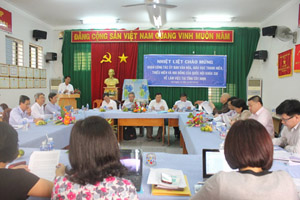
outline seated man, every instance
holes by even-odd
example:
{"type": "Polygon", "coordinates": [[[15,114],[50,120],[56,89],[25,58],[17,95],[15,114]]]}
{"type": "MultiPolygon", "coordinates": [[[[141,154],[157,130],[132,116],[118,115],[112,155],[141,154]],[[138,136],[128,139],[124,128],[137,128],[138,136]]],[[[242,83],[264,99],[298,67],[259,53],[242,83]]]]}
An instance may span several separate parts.
{"type": "Polygon", "coordinates": [[[129,110],[133,110],[136,106],[140,106],[140,103],[137,101],[135,101],[135,96],[134,92],[130,92],[128,95],[128,99],[124,101],[126,102],[123,103],[122,109],[126,108],[125,107],[129,109],[129,110]]]}
{"type": "Polygon", "coordinates": [[[110,98],[108,93],[104,93],[103,96],[103,101],[101,107],[101,108],[106,109],[113,110],[117,110],[117,105],[115,101],[111,99],[110,98]]]}
{"type": "Polygon", "coordinates": [[[281,133],[281,137],[279,138],[275,138],[273,139],[273,143],[274,145],[278,145],[286,149],[287,151],[295,153],[300,154],[300,102],[297,100],[284,100],[276,109],[276,114],[281,115],[282,124],[285,125],[282,130],[281,133]]]}
{"type": "Polygon", "coordinates": [[[53,114],[60,115],[61,108],[55,103],[57,103],[57,99],[58,97],[56,93],[50,93],[48,96],[49,103],[46,105],[45,110],[45,114],[53,114]]]}
{"type": "Polygon", "coordinates": [[[34,95],[35,101],[36,101],[31,107],[32,112],[31,113],[33,117],[34,118],[38,118],[45,119],[44,106],[45,101],[45,97],[43,93],[38,93],[34,95]]]}
{"type": "Polygon", "coordinates": [[[28,123],[33,122],[40,120],[39,118],[35,119],[31,116],[30,101],[29,97],[25,96],[26,95],[21,95],[19,101],[19,106],[17,107],[12,109],[11,114],[10,112],[9,124],[14,125],[21,125],[23,124],[23,120],[26,119],[28,123]]]}
{"type": "MultiPolygon", "coordinates": [[[[124,101],[126,102],[123,103],[122,109],[126,108],[125,107],[129,109],[129,110],[133,110],[136,106],[140,106],[140,103],[137,101],[135,101],[135,96],[134,92],[130,92],[128,95],[128,99],[124,101]]],[[[140,126],[142,127],[138,127],[140,128],[140,132],[139,136],[142,137],[144,136],[144,127],[140,126]]]]}
{"type": "Polygon", "coordinates": [[[257,96],[254,96],[248,99],[248,104],[250,112],[252,113],[250,117],[248,118],[253,119],[254,119],[261,123],[267,130],[271,137],[272,138],[274,138],[274,128],[272,116],[270,112],[266,109],[263,107],[263,103],[261,97],[257,96]]]}
{"type": "MultiPolygon", "coordinates": [[[[168,110],[168,106],[165,101],[165,100],[162,99],[162,95],[161,93],[157,93],[155,96],[155,99],[150,102],[149,107],[150,108],[153,110],[159,111],[163,110],[166,111],[168,110]]],[[[147,138],[148,140],[152,140],[153,139],[152,137],[153,131],[153,127],[146,127],[147,129],[147,138]]],[[[162,127],[159,127],[156,138],[157,141],[161,141],[160,140],[162,136],[162,127]]]]}
{"type": "Polygon", "coordinates": [[[228,119],[231,119],[237,114],[235,110],[234,106],[232,106],[232,101],[239,98],[235,97],[230,97],[227,101],[227,103],[229,110],[227,113],[223,113],[222,115],[226,115],[230,118],[228,119]]]}
{"type": "MultiPolygon", "coordinates": [[[[183,92],[180,96],[180,100],[176,101],[173,107],[174,110],[180,110],[178,111],[187,110],[192,110],[194,107],[192,103],[192,102],[187,100],[187,95],[184,93],[183,92]]],[[[180,136],[180,132],[178,127],[174,127],[174,133],[176,138],[179,138],[180,136]]]]}
{"type": "Polygon", "coordinates": [[[176,110],[184,110],[182,109],[188,110],[192,110],[194,107],[192,103],[190,103],[192,102],[187,100],[187,95],[184,93],[183,92],[180,96],[180,100],[176,101],[173,107],[175,111],[176,110]]]}
{"type": "MultiPolygon", "coordinates": [[[[214,102],[210,102],[210,106],[212,107],[213,111],[213,115],[225,113],[229,112],[228,104],[227,103],[229,102],[227,102],[230,97],[230,94],[226,93],[223,93],[220,98],[220,101],[223,105],[221,109],[222,110],[218,110],[213,103],[214,102]]],[[[204,101],[199,101],[199,100],[194,103],[195,104],[201,105],[200,104],[204,101]]]]}

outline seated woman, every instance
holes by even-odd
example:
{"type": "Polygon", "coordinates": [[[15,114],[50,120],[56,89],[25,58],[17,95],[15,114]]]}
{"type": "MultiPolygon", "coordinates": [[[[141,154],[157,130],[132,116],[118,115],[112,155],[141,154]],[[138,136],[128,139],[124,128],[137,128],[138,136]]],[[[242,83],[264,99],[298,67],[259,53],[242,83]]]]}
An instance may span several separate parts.
{"type": "Polygon", "coordinates": [[[249,118],[251,114],[252,113],[248,110],[248,106],[247,106],[245,101],[242,99],[236,99],[232,101],[231,100],[231,105],[233,106],[235,111],[236,111],[237,114],[231,119],[231,121],[232,125],[235,121],[240,120],[244,120],[249,118]]]}
{"type": "Polygon", "coordinates": [[[131,182],[121,177],[126,173],[126,168],[120,163],[120,153],[117,140],[111,127],[106,120],[100,117],[93,116],[76,122],[72,129],[70,138],[69,157],[71,168],[66,170],[66,174],[55,179],[52,195],[52,199],[108,199],[112,200],[119,199],[127,199],[133,200],[138,199],[135,187],[131,182]]]}
{"type": "Polygon", "coordinates": [[[298,200],[298,196],[295,184],[289,174],[284,171],[267,171],[271,168],[273,161],[273,146],[271,138],[264,126],[257,121],[252,119],[245,120],[240,120],[234,123],[230,129],[226,138],[224,148],[225,157],[229,166],[233,169],[238,169],[238,171],[226,172],[221,171],[207,180],[198,193],[193,196],[192,200],[219,200],[223,199],[238,200],[263,200],[267,199],[278,200],[286,199],[293,200],[298,200]]]}
{"type": "Polygon", "coordinates": [[[22,200],[27,199],[28,196],[45,197],[50,197],[53,186],[53,183],[44,179],[42,179],[33,174],[28,171],[27,166],[18,166],[12,169],[6,169],[6,165],[16,159],[19,153],[18,146],[18,135],[15,129],[8,124],[0,121],[0,185],[0,199],[13,200],[22,200]]]}

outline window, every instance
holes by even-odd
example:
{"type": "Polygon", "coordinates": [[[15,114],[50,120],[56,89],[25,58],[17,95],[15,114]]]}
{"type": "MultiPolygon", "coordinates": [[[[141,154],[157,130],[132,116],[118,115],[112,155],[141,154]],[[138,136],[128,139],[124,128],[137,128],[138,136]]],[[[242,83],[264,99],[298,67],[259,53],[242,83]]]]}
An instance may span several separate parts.
{"type": "Polygon", "coordinates": [[[236,88],[235,84],[227,84],[227,87],[225,88],[208,88],[208,100],[213,102],[216,103],[220,103],[220,98],[223,93],[228,93],[232,96],[236,96],[236,88]]]}
{"type": "Polygon", "coordinates": [[[43,65],[43,51],[42,47],[36,45],[30,44],[29,47],[29,65],[31,68],[35,68],[42,69],[43,65]]]}
{"type": "Polygon", "coordinates": [[[75,52],[74,55],[74,71],[90,71],[91,69],[91,52],[75,52]]]}
{"type": "Polygon", "coordinates": [[[6,63],[12,65],[24,66],[24,62],[23,57],[24,53],[23,52],[23,41],[7,36],[6,37],[6,63]]]}

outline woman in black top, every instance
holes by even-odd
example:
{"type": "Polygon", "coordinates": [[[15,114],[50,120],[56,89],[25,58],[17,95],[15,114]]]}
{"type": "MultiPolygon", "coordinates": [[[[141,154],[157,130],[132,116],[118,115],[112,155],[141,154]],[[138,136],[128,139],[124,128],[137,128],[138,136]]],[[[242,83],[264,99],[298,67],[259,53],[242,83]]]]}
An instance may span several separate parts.
{"type": "Polygon", "coordinates": [[[19,166],[15,168],[11,169],[6,169],[6,165],[16,159],[18,155],[18,135],[16,131],[8,124],[0,121],[0,199],[11,200],[22,200],[27,199],[28,196],[47,197],[51,197],[51,192],[53,187],[53,183],[47,180],[40,178],[33,174],[28,171],[27,166],[19,166]]]}

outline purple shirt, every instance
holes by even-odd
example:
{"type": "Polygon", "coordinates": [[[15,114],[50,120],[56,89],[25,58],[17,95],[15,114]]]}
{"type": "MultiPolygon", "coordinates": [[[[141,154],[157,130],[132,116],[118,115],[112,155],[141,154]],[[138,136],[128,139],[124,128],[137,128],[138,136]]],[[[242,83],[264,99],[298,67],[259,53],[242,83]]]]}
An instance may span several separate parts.
{"type": "Polygon", "coordinates": [[[254,119],[261,123],[267,130],[271,137],[274,138],[274,126],[272,116],[270,112],[266,109],[263,107],[261,107],[255,114],[251,114],[250,119],[254,119]]]}
{"type": "Polygon", "coordinates": [[[9,124],[12,125],[22,125],[23,119],[27,119],[27,122],[31,123],[32,121],[33,123],[33,117],[28,115],[26,111],[22,111],[22,110],[19,106],[17,107],[12,109],[10,113],[9,124]]]}

